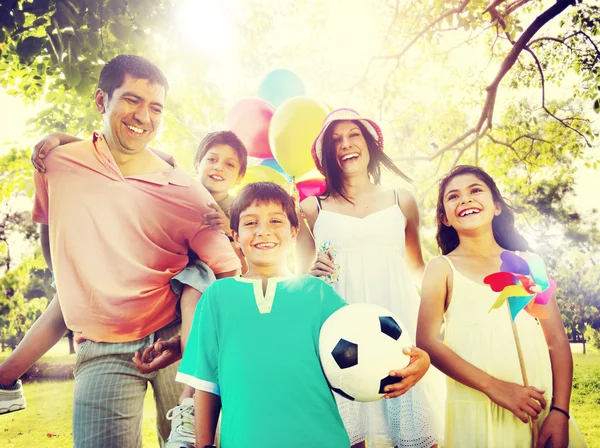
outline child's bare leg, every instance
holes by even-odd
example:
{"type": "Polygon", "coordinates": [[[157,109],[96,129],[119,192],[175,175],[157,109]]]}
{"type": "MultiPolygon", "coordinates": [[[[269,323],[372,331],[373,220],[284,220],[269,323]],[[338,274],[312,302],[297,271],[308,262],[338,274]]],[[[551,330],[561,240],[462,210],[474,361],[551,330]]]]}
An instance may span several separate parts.
{"type": "Polygon", "coordinates": [[[180,299],[181,319],[182,319],[181,332],[181,343],[182,351],[184,351],[186,346],[189,334],[191,328],[196,307],[201,297],[202,293],[188,285],[185,285],[180,299]]]}
{"type": "Polygon", "coordinates": [[[187,398],[192,398],[194,397],[195,389],[189,385],[185,385],[184,389],[182,393],[179,398],[179,403],[181,404],[184,399],[187,398]]]}
{"type": "Polygon", "coordinates": [[[16,380],[20,377],[53,346],[61,340],[67,330],[57,296],[55,296],[47,308],[35,322],[17,347],[0,366],[0,384],[7,386],[14,384],[16,380]]]}

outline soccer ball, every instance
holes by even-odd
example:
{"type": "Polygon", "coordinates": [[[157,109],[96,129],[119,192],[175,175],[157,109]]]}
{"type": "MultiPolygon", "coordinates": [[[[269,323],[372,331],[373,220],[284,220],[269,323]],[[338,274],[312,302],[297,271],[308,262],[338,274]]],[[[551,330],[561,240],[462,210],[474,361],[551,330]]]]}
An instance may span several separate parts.
{"type": "Polygon", "coordinates": [[[402,377],[389,377],[389,371],[403,368],[409,364],[410,357],[403,353],[403,348],[413,346],[412,341],[400,320],[385,308],[371,304],[354,304],[343,307],[331,315],[322,326],[319,339],[320,359],[324,372],[332,390],[348,399],[364,402],[380,400],[384,395],[384,388],[388,385],[401,381],[402,377]]]}

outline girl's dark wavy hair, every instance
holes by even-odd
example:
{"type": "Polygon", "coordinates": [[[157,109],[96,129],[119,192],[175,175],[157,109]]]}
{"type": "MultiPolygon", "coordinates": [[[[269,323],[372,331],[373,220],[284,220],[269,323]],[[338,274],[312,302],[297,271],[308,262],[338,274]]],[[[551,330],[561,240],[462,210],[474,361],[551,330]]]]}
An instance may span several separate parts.
{"type": "Polygon", "coordinates": [[[499,245],[506,250],[515,251],[525,251],[529,249],[529,245],[525,239],[516,229],[514,225],[514,212],[501,195],[495,182],[485,171],[478,167],[469,165],[458,165],[450,173],[440,180],[437,205],[436,209],[437,231],[436,237],[437,243],[443,255],[450,253],[459,245],[459,238],[455,229],[444,224],[445,213],[443,200],[445,191],[450,181],[458,176],[465,175],[473,175],[486,184],[491,191],[494,202],[500,205],[501,209],[501,213],[493,218],[492,225],[494,238],[499,245]]]}
{"type": "MultiPolygon", "coordinates": [[[[349,202],[352,202],[345,195],[342,178],[342,171],[338,164],[336,152],[332,137],[334,128],[333,123],[327,129],[323,138],[322,161],[322,166],[326,181],[326,189],[323,197],[326,198],[334,194],[342,197],[349,202]]],[[[381,176],[381,165],[409,182],[413,181],[395,165],[389,156],[384,153],[383,149],[371,134],[360,121],[354,120],[349,120],[358,126],[367,144],[370,160],[367,169],[369,176],[375,184],[380,184],[381,176]]]]}

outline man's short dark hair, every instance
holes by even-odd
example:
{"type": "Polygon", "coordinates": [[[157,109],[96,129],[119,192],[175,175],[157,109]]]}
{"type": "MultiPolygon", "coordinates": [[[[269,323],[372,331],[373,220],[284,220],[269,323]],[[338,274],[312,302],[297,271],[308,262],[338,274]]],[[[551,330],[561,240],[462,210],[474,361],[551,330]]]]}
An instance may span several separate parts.
{"type": "Polygon", "coordinates": [[[99,76],[98,88],[107,93],[109,100],[115,90],[123,84],[126,73],[137,79],[145,79],[150,81],[155,84],[161,84],[165,89],[165,94],[168,90],[169,86],[166,77],[158,67],[143,57],[132,55],[119,55],[108,62],[103,68],[99,76]]]}
{"type": "Polygon", "coordinates": [[[237,154],[240,164],[240,176],[244,176],[247,168],[248,153],[244,145],[234,132],[230,131],[218,131],[209,133],[202,139],[196,152],[194,163],[194,167],[197,169],[208,151],[215,146],[220,145],[227,145],[233,148],[237,154]]]}
{"type": "Polygon", "coordinates": [[[298,228],[299,224],[295,201],[283,188],[276,184],[271,182],[256,182],[247,185],[240,190],[233,202],[230,209],[230,226],[233,231],[238,232],[240,215],[245,210],[254,204],[265,204],[274,203],[280,205],[290,222],[292,227],[298,228]]]}

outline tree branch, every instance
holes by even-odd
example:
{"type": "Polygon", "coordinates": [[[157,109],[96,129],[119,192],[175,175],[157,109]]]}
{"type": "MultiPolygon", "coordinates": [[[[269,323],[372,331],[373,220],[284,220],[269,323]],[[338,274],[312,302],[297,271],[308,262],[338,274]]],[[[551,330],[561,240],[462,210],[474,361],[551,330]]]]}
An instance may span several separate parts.
{"type": "Polygon", "coordinates": [[[590,65],[594,66],[600,57],[600,50],[597,45],[591,37],[586,33],[582,31],[577,31],[561,39],[552,37],[541,37],[537,39],[532,40],[529,44],[529,46],[546,41],[550,41],[559,43],[565,46],[573,52],[578,52],[577,48],[572,47],[566,43],[566,41],[576,36],[580,35],[584,37],[590,44],[594,49],[596,55],[593,62],[590,65]]]}
{"type": "Polygon", "coordinates": [[[591,144],[585,135],[577,129],[568,124],[567,121],[573,121],[573,118],[561,119],[553,113],[546,107],[545,92],[545,80],[544,76],[543,69],[539,60],[533,51],[527,46],[523,48],[531,55],[538,69],[540,76],[541,81],[542,101],[542,107],[545,112],[553,118],[564,126],[580,135],[584,140],[589,148],[591,144]]]}
{"type": "Polygon", "coordinates": [[[457,145],[473,134],[475,134],[481,138],[487,130],[492,128],[493,113],[498,89],[501,81],[514,65],[522,51],[526,48],[527,44],[538,31],[546,24],[565,10],[572,5],[572,0],[557,0],[554,4],[536,18],[522,34],[516,42],[502,63],[494,79],[486,89],[487,93],[486,99],[479,119],[476,125],[458,137],[436,153],[433,158],[437,157],[441,153],[450,149],[457,145]]]}
{"type": "Polygon", "coordinates": [[[447,17],[456,14],[462,13],[471,0],[463,0],[457,7],[447,11],[441,15],[431,22],[424,28],[398,53],[392,55],[380,56],[374,59],[395,59],[393,58],[401,59],[408,50],[428,31],[447,17]]]}
{"type": "Polygon", "coordinates": [[[461,154],[467,149],[475,144],[476,140],[482,138],[490,128],[485,127],[469,141],[465,142],[461,147],[457,147],[457,145],[476,132],[475,129],[472,129],[455,140],[432,154],[425,156],[412,156],[399,158],[400,161],[432,161],[439,157],[450,150],[457,151],[461,154]]]}
{"type": "Polygon", "coordinates": [[[505,11],[503,12],[503,16],[505,16],[509,15],[518,9],[531,1],[532,0],[520,0],[508,6],[507,7],[505,11]]]}
{"type": "Polygon", "coordinates": [[[508,0],[496,0],[486,8],[483,12],[484,14],[486,13],[490,13],[491,10],[494,10],[503,3],[507,1],[508,0]]]}

